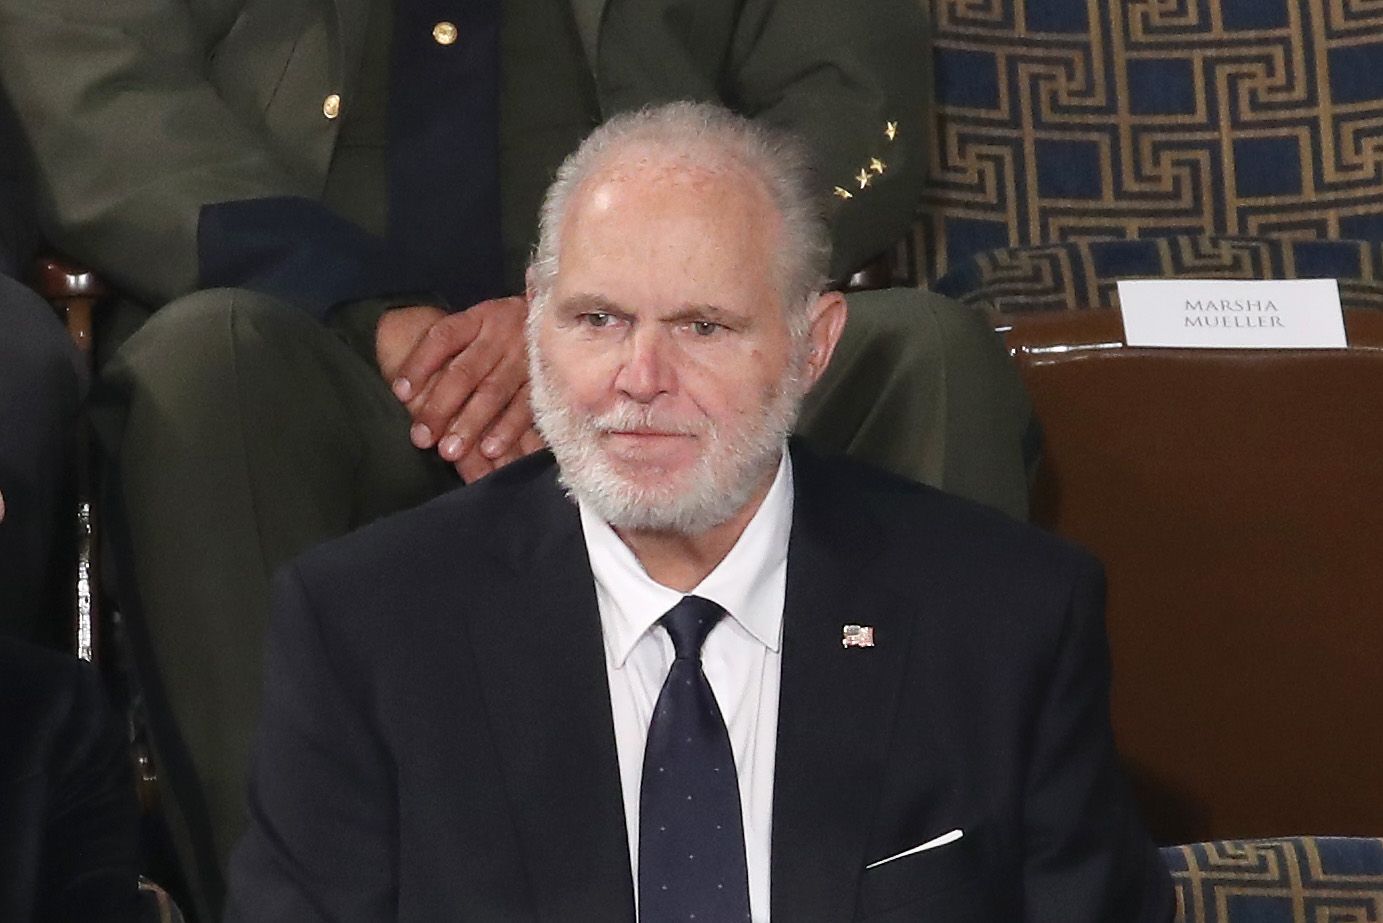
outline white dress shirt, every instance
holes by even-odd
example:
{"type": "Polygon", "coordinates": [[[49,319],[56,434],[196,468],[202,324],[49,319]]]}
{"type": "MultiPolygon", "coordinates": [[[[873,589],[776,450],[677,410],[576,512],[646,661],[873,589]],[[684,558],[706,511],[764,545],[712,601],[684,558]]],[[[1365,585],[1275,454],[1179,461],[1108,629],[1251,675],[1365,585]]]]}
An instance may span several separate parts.
{"type": "Polygon", "coordinates": [[[580,517],[596,587],[604,642],[632,870],[637,903],[639,811],[642,764],[649,723],[662,686],[675,655],[670,638],[656,621],[686,595],[696,595],[714,601],[729,613],[712,630],[702,648],[702,666],[726,722],[736,766],[744,827],[750,906],[754,923],[769,921],[771,817],[780,683],[782,620],[785,592],[787,551],[793,504],[791,463],[785,450],[774,480],[761,505],[730,552],[690,594],[684,594],[655,582],[611,527],[580,503],[580,517]]]}

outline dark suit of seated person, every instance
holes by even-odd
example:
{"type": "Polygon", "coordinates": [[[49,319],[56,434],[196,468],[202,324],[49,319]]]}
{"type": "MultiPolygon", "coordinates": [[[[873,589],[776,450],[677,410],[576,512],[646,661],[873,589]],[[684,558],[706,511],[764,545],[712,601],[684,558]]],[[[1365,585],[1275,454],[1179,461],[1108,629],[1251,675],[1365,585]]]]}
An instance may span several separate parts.
{"type": "Polygon", "coordinates": [[[50,307],[38,295],[17,280],[36,247],[25,176],[21,168],[20,147],[10,115],[0,99],[0,505],[7,513],[0,516],[0,634],[61,647],[69,620],[62,616],[64,573],[60,565],[66,534],[60,527],[69,521],[68,486],[77,412],[84,381],[75,348],[50,307]]]}
{"type": "Polygon", "coordinates": [[[137,805],[127,753],[119,725],[106,702],[96,669],[74,658],[10,639],[0,639],[0,831],[0,920],[22,923],[122,923],[138,919],[138,844],[137,805]]]}
{"type": "Polygon", "coordinates": [[[821,291],[829,245],[791,146],[721,109],[680,104],[608,122],[567,161],[549,193],[529,282],[528,338],[535,419],[552,450],[515,463],[480,482],[311,551],[279,575],[250,791],[251,826],[231,859],[230,921],[638,920],[910,920],[1015,923],[1165,923],[1173,917],[1172,885],[1119,773],[1107,708],[1109,674],[1099,564],[1073,546],[979,506],[846,460],[819,457],[787,439],[802,396],[824,371],[846,318],[843,297],[821,291]]]}

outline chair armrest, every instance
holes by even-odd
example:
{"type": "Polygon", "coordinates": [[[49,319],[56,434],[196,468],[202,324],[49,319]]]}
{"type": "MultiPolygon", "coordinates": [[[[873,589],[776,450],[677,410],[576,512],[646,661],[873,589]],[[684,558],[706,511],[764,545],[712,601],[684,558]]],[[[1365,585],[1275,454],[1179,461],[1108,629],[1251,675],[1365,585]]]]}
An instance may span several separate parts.
{"type": "Polygon", "coordinates": [[[63,320],[78,349],[89,358],[92,351],[92,327],[95,308],[109,293],[109,288],[100,276],[88,269],[61,256],[46,254],[36,258],[34,269],[34,284],[37,291],[52,304],[63,320]]]}

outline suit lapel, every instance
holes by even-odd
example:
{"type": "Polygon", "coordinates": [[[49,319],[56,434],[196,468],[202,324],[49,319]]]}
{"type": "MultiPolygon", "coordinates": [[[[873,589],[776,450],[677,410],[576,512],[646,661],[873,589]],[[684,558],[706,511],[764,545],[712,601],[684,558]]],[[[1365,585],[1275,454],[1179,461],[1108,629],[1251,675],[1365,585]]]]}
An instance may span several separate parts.
{"type": "Polygon", "coordinates": [[[593,581],[575,507],[564,499],[548,476],[544,490],[533,490],[505,516],[525,525],[518,540],[500,554],[515,570],[495,582],[506,587],[493,602],[493,624],[474,624],[471,631],[483,692],[538,914],[543,919],[633,920],[633,888],[603,645],[593,581]]]}
{"type": "Polygon", "coordinates": [[[878,537],[841,483],[820,472],[821,461],[794,449],[795,507],[789,553],[773,813],[771,872],[771,911],[776,920],[851,919],[886,754],[886,747],[914,619],[888,596],[888,586],[871,573],[878,537]],[[844,648],[841,629],[848,623],[874,627],[875,648],[844,648]]]}
{"type": "MultiPolygon", "coordinates": [[[[526,526],[497,538],[496,557],[515,572],[495,581],[502,594],[485,602],[495,616],[491,624],[473,623],[469,629],[484,699],[539,918],[634,921],[633,889],[602,637],[593,581],[575,507],[561,497],[549,474],[546,482],[507,507],[506,516],[526,526]]],[[[795,508],[789,555],[773,811],[771,882],[771,914],[776,920],[847,919],[852,917],[901,682],[915,620],[872,572],[879,538],[847,488],[824,472],[821,461],[794,449],[795,508]],[[841,646],[843,624],[872,625],[877,646],[861,649],[841,646]]]]}

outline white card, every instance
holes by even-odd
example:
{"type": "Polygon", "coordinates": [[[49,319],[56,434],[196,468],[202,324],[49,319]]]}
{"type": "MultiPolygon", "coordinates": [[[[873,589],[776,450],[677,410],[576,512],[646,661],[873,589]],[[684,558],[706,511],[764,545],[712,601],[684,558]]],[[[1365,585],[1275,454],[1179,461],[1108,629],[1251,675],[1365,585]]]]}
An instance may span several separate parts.
{"type": "Polygon", "coordinates": [[[1333,279],[1256,281],[1176,280],[1130,280],[1117,282],[1127,345],[1132,346],[1199,348],[1345,348],[1347,344],[1337,282],[1333,279]]]}

